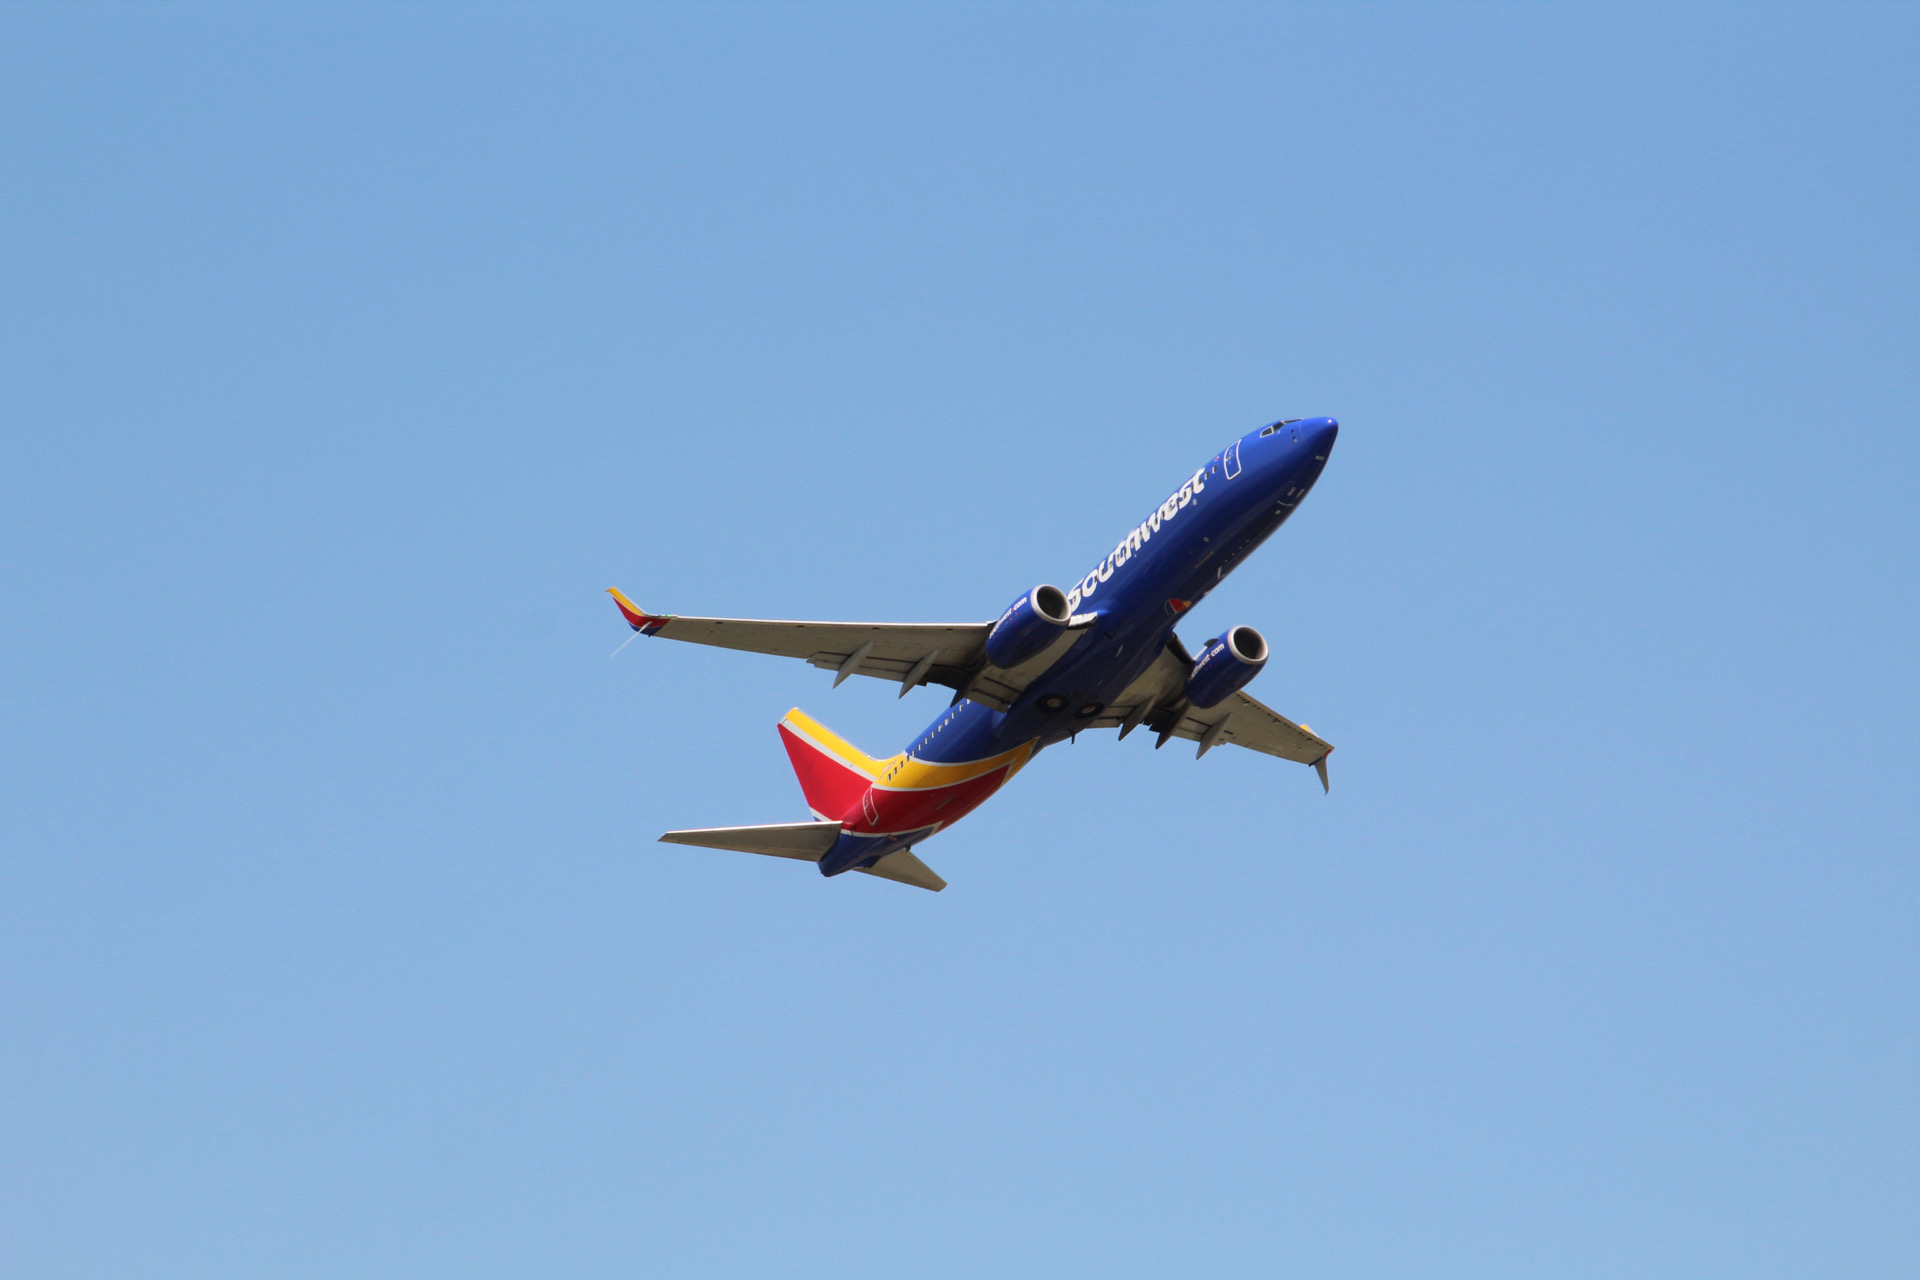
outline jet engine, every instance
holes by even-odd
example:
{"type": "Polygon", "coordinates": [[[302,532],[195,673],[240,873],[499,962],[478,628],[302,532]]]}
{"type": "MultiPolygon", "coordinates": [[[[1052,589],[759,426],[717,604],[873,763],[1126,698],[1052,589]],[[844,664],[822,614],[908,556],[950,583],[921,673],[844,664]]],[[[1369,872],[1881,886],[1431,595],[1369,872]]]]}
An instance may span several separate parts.
{"type": "Polygon", "coordinates": [[[1056,586],[1041,584],[1023,595],[997,621],[985,641],[985,652],[992,665],[1003,670],[1017,666],[1041,653],[1065,632],[1071,617],[1065,593],[1056,586]]]}
{"type": "Polygon", "coordinates": [[[1235,626],[1207,643],[1195,661],[1186,686],[1186,696],[1193,705],[1202,709],[1211,708],[1250,682],[1262,669],[1269,655],[1269,646],[1260,633],[1250,626],[1235,626]]]}

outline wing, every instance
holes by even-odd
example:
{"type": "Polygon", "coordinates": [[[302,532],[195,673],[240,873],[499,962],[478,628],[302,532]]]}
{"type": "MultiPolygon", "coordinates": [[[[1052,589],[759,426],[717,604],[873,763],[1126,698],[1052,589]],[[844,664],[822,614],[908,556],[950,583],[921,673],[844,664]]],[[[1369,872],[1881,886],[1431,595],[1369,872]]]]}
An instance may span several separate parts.
{"type": "Polygon", "coordinates": [[[836,671],[836,684],[853,674],[899,682],[902,694],[920,684],[932,683],[954,688],[971,698],[1004,712],[1032,678],[1048,667],[1081,637],[1078,629],[1070,631],[1039,656],[1009,671],[989,666],[984,645],[992,623],[908,624],[729,619],[647,614],[617,591],[608,589],[634,633],[726,648],[801,659],[815,666],[836,671]]]}
{"type": "Polygon", "coordinates": [[[1182,695],[1193,660],[1177,637],[1172,637],[1155,661],[1092,725],[1096,727],[1120,727],[1122,735],[1143,724],[1159,734],[1158,746],[1175,737],[1200,742],[1199,755],[1226,742],[1286,760],[1313,765],[1326,784],[1326,758],[1334,748],[1305,727],[1292,722],[1242,691],[1209,709],[1194,708],[1182,695]]]}
{"type": "Polygon", "coordinates": [[[1207,711],[1188,708],[1174,736],[1205,742],[1210,732],[1224,723],[1225,727],[1211,745],[1226,742],[1283,759],[1305,764],[1319,764],[1334,748],[1310,730],[1287,719],[1244,692],[1236,692],[1230,699],[1207,711]]]}
{"type": "MultiPolygon", "coordinates": [[[[1086,622],[1071,628],[1044,652],[1015,668],[999,669],[987,663],[984,644],[992,623],[924,624],[851,623],[709,618],[646,614],[615,589],[608,589],[634,633],[720,647],[802,659],[814,666],[837,671],[835,684],[854,674],[899,682],[903,694],[919,684],[934,683],[957,689],[959,694],[1004,712],[1028,685],[1082,639],[1086,622]]],[[[1314,765],[1325,785],[1330,744],[1241,691],[1211,709],[1194,708],[1182,695],[1193,660],[1178,636],[1172,636],[1151,666],[1087,727],[1119,727],[1123,736],[1144,723],[1159,735],[1158,746],[1175,736],[1200,743],[1199,755],[1227,742],[1291,761],[1314,765]]]]}

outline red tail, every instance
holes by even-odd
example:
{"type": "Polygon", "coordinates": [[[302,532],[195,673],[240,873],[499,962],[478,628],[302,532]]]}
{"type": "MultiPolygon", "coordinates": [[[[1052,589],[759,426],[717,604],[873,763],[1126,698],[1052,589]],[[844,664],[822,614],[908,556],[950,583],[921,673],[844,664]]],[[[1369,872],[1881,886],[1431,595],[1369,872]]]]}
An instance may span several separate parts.
{"type": "Polygon", "coordinates": [[[841,821],[858,809],[866,792],[881,771],[881,764],[865,755],[795,707],[778,726],[779,732],[810,809],[819,817],[831,821],[841,821]]]}

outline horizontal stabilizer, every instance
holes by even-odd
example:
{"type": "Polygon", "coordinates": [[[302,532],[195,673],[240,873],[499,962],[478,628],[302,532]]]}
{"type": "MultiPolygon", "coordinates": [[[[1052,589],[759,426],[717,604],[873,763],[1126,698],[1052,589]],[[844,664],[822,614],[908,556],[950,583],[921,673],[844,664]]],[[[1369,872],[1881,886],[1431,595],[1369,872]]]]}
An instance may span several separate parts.
{"type": "Polygon", "coordinates": [[[817,862],[833,845],[843,829],[838,822],[809,822],[670,831],[659,838],[664,842],[738,851],[817,862]]]}
{"type": "Polygon", "coordinates": [[[874,866],[855,868],[868,874],[937,892],[945,888],[948,883],[908,850],[899,850],[879,860],[874,866]]]}

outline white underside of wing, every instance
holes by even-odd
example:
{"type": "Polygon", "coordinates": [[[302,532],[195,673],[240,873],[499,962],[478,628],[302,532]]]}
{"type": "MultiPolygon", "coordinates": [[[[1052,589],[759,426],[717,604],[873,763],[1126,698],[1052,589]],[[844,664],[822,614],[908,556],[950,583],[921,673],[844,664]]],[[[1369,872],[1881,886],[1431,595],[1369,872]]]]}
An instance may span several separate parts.
{"type": "Polygon", "coordinates": [[[1031,681],[1058,661],[1084,635],[1084,627],[1072,628],[1036,657],[1009,670],[985,665],[985,642],[992,623],[919,624],[859,623],[708,618],[675,616],[664,622],[655,635],[686,642],[801,659],[819,668],[896,682],[935,683],[968,690],[968,697],[1000,711],[1006,710],[1031,681]]]}
{"type": "Polygon", "coordinates": [[[1332,745],[1243,692],[1237,692],[1218,706],[1206,711],[1189,710],[1175,736],[1199,740],[1224,717],[1227,723],[1220,741],[1299,763],[1310,764],[1322,759],[1333,749],[1332,745]]]}
{"type": "Polygon", "coordinates": [[[971,657],[984,643],[991,624],[979,623],[942,624],[905,624],[702,618],[673,616],[656,632],[659,636],[693,643],[809,660],[833,658],[835,665],[864,646],[871,645],[865,663],[902,663],[892,677],[897,678],[913,663],[933,651],[939,660],[961,662],[971,657]]]}
{"type": "MultiPolygon", "coordinates": [[[[1324,759],[1333,746],[1245,693],[1239,691],[1212,708],[1180,707],[1180,719],[1171,736],[1193,741],[1205,741],[1212,736],[1209,746],[1230,744],[1306,765],[1324,759]]],[[[1163,725],[1166,714],[1181,703],[1189,667],[1170,644],[1138,679],[1099,716],[1089,722],[1089,727],[1119,727],[1146,703],[1141,719],[1163,725]]]]}
{"type": "Polygon", "coordinates": [[[863,623],[709,618],[673,616],[660,627],[656,635],[686,642],[799,659],[821,668],[882,679],[901,683],[911,675],[915,684],[931,682],[955,685],[981,660],[990,623],[927,624],[863,623]]]}

